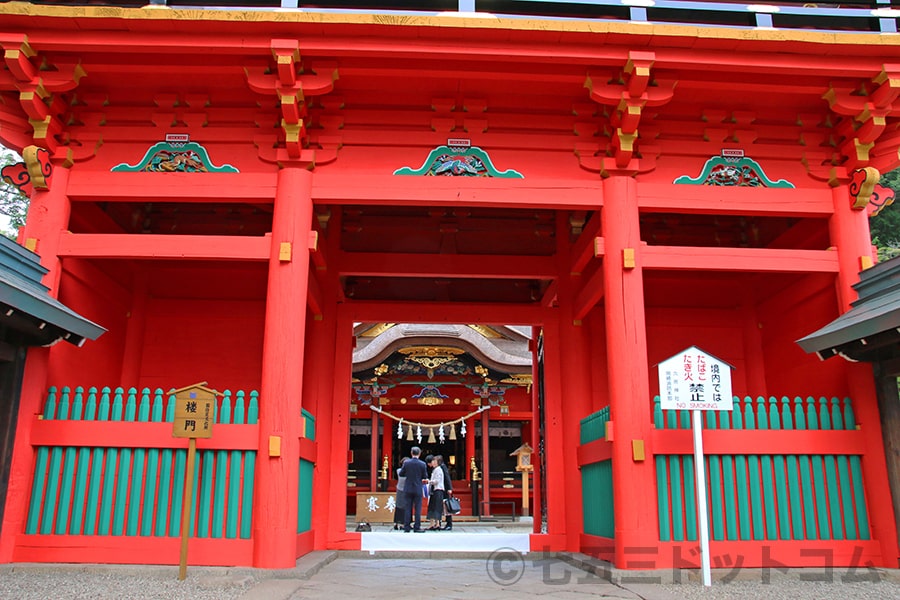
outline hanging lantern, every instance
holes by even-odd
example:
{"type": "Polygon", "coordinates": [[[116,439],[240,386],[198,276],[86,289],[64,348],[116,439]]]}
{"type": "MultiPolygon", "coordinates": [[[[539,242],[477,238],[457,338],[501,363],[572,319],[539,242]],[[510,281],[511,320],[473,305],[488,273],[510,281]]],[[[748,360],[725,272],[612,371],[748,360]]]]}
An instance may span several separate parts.
{"type": "Polygon", "coordinates": [[[413,435],[414,435],[413,431],[413,427],[411,425],[408,427],[407,434],[407,441],[413,441],[413,435]]]}
{"type": "Polygon", "coordinates": [[[433,445],[436,441],[433,427],[429,428],[429,432],[428,443],[433,445]]]}
{"type": "Polygon", "coordinates": [[[443,444],[445,441],[444,425],[445,424],[441,423],[439,428],[438,439],[440,444],[443,444]]]}
{"type": "Polygon", "coordinates": [[[422,430],[421,425],[417,425],[416,435],[418,443],[421,444],[422,442],[422,430]]]}
{"type": "Polygon", "coordinates": [[[398,422],[397,438],[402,440],[403,433],[402,426],[402,418],[400,422],[398,422]]]}
{"type": "Polygon", "coordinates": [[[466,436],[466,424],[465,420],[463,420],[461,426],[460,434],[464,437],[466,436]]]}
{"type": "Polygon", "coordinates": [[[455,424],[451,424],[450,426],[450,430],[449,439],[452,440],[457,440],[456,435],[455,424]]]}

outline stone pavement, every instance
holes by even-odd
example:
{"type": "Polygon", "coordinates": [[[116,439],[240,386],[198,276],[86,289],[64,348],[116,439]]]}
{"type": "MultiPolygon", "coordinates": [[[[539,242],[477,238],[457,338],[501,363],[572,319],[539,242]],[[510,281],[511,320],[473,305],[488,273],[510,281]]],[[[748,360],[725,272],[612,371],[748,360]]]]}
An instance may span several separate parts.
{"type": "Polygon", "coordinates": [[[395,555],[388,558],[353,552],[333,553],[312,553],[298,562],[298,570],[307,574],[307,579],[272,579],[260,582],[246,592],[239,600],[304,600],[349,598],[393,600],[397,598],[494,600],[516,598],[536,598],[557,600],[599,598],[630,600],[676,600],[681,598],[795,600],[869,600],[900,599],[900,571],[860,570],[849,575],[835,569],[833,573],[805,570],[783,572],[746,569],[739,573],[714,570],[714,586],[706,590],[698,580],[698,572],[642,572],[617,570],[602,562],[580,554],[543,555],[532,553],[524,556],[512,551],[499,550],[489,555],[446,558],[395,555]]]}
{"type": "Polygon", "coordinates": [[[698,581],[697,571],[621,571],[586,555],[567,553],[542,555],[538,553],[521,554],[502,549],[489,554],[455,554],[450,559],[438,553],[380,553],[374,556],[361,552],[313,552],[299,559],[293,569],[272,570],[189,566],[187,580],[177,581],[177,567],[161,566],[24,564],[0,565],[0,600],[301,600],[354,598],[359,600],[432,599],[485,600],[531,598],[571,600],[602,598],[613,600],[668,600],[701,598],[705,600],[873,600],[900,599],[900,571],[877,569],[835,569],[831,572],[808,570],[744,569],[739,571],[713,570],[714,586],[705,589],[698,581]]]}

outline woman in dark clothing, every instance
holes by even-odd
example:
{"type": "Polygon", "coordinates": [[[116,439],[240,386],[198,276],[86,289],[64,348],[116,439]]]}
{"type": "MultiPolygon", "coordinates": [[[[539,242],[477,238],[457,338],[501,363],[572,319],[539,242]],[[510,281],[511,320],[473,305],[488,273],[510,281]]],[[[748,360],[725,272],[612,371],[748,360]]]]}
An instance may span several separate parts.
{"type": "Polygon", "coordinates": [[[405,481],[406,477],[399,476],[400,470],[407,459],[407,457],[403,457],[400,462],[400,466],[397,470],[398,475],[397,490],[395,499],[394,522],[393,530],[397,530],[402,528],[406,525],[403,522],[407,513],[406,502],[406,494],[404,493],[405,481]]]}
{"type": "Polygon", "coordinates": [[[433,523],[427,530],[441,530],[440,524],[443,516],[444,506],[443,502],[444,498],[444,472],[440,465],[443,462],[437,457],[433,457],[431,465],[433,467],[429,483],[430,493],[427,514],[427,518],[433,523]]]}
{"type": "MultiPolygon", "coordinates": [[[[450,472],[449,469],[443,459],[442,455],[438,455],[434,458],[439,459],[440,468],[444,471],[444,477],[445,499],[453,495],[453,490],[450,472]]],[[[444,514],[446,525],[441,529],[446,530],[452,530],[452,514],[445,510],[444,514]]]]}

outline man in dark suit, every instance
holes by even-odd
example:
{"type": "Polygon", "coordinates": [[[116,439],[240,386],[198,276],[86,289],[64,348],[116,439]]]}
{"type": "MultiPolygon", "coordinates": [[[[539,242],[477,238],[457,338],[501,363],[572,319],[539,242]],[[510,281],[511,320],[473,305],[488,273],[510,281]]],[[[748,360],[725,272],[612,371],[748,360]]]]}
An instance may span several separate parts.
{"type": "Polygon", "coordinates": [[[414,517],[414,532],[421,532],[421,513],[423,494],[423,484],[428,481],[428,477],[426,464],[419,458],[421,451],[420,447],[412,447],[411,452],[411,458],[404,463],[399,472],[399,477],[406,477],[404,491],[406,495],[406,504],[408,512],[404,523],[404,532],[410,532],[410,522],[414,517]]]}

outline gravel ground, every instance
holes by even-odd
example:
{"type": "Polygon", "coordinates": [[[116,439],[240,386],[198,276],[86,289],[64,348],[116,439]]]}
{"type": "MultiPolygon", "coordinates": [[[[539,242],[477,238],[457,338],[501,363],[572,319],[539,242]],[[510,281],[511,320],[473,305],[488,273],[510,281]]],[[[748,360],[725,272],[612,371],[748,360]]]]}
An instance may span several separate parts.
{"type": "Polygon", "coordinates": [[[790,570],[787,574],[771,572],[770,583],[763,583],[763,570],[743,569],[728,584],[715,579],[711,588],[704,588],[697,579],[698,573],[684,571],[682,584],[632,583],[635,572],[616,572],[625,579],[614,584],[557,559],[525,558],[492,563],[490,559],[391,559],[342,556],[325,560],[304,575],[304,567],[276,573],[251,569],[189,567],[185,581],[177,581],[178,567],[81,565],[0,565],[0,600],[339,600],[345,598],[392,600],[399,598],[482,600],[537,598],[544,600],[577,600],[593,598],[638,600],[900,600],[900,571],[857,571],[859,577],[866,576],[879,581],[848,581],[845,573],[836,569],[831,582],[813,581],[824,576],[821,572],[790,570]],[[408,577],[412,568],[423,581],[419,594],[399,593],[395,583],[408,577]]]}
{"type": "Polygon", "coordinates": [[[698,583],[675,585],[659,585],[658,589],[666,591],[676,598],[690,599],[699,598],[706,600],[781,600],[895,600],[900,599],[900,584],[886,581],[878,583],[861,582],[849,583],[830,583],[802,581],[778,581],[777,583],[763,584],[759,581],[733,581],[727,584],[715,583],[708,589],[698,583]]]}
{"type": "Polygon", "coordinates": [[[135,567],[92,567],[90,571],[62,566],[55,569],[16,568],[0,570],[0,599],[7,600],[235,600],[239,598],[256,582],[254,576],[238,574],[229,574],[224,570],[220,573],[205,568],[194,575],[189,568],[187,578],[183,581],[177,580],[178,568],[149,567],[139,569],[135,567]]]}

